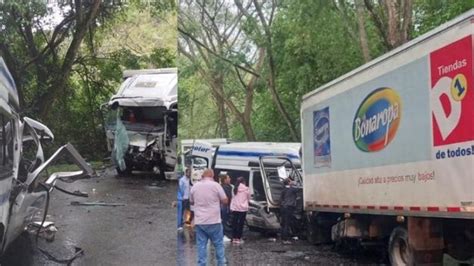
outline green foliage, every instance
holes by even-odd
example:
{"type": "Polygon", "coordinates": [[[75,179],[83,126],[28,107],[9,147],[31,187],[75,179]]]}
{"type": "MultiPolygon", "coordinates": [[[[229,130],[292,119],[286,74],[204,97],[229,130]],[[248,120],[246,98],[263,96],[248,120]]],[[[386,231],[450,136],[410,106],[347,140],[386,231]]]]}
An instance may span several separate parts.
{"type": "MultiPolygon", "coordinates": [[[[272,29],[272,49],[276,65],[276,87],[283,103],[293,121],[299,126],[300,121],[299,114],[300,106],[303,95],[358,67],[364,63],[359,41],[356,12],[353,1],[320,1],[304,0],[294,1],[281,1],[275,17],[272,29]],[[340,3],[345,4],[343,9],[340,3]]],[[[180,89],[179,93],[180,113],[180,124],[179,129],[181,138],[208,138],[219,137],[211,128],[217,119],[217,111],[210,93],[209,87],[202,81],[191,62],[184,60],[180,62],[180,89]],[[193,121],[189,121],[191,112],[193,121]]],[[[264,68],[256,86],[251,122],[258,141],[289,141],[290,131],[274,105],[267,88],[269,75],[268,69],[264,68]]],[[[413,8],[413,28],[412,37],[416,37],[472,8],[474,4],[473,0],[415,0],[413,8]]],[[[365,10],[365,26],[371,58],[375,58],[387,52],[382,36],[365,10]]],[[[239,27],[246,33],[245,38],[251,39],[254,45],[265,45],[265,40],[257,29],[257,20],[247,19],[239,27]]],[[[237,104],[243,105],[242,88],[238,86],[238,79],[231,71],[225,77],[226,89],[237,104]]],[[[232,62],[245,65],[246,59],[255,51],[255,47],[250,46],[246,49],[228,51],[232,62]]],[[[243,128],[228,115],[230,138],[236,140],[246,140],[243,128]]],[[[215,67],[219,69],[229,67],[229,63],[217,60],[215,67]]],[[[375,5],[376,12],[382,12],[380,5],[375,5]]]]}
{"type": "Polygon", "coordinates": [[[414,36],[415,37],[424,33],[447,21],[448,21],[461,14],[473,8],[474,8],[474,1],[470,0],[415,0],[416,5],[414,10],[416,14],[414,22],[416,30],[414,36]]]}
{"type": "MultiPolygon", "coordinates": [[[[174,0],[153,1],[149,4],[136,0],[120,4],[102,3],[98,17],[89,28],[74,59],[71,72],[67,76],[66,86],[61,88],[57,101],[49,108],[49,112],[44,116],[38,113],[39,97],[51,89],[62,72],[62,67],[75,25],[66,23],[63,29],[58,31],[60,36],[64,32],[64,37],[56,48],[38,57],[34,57],[33,48],[40,53],[46,50],[58,24],[67,20],[68,16],[74,17],[73,10],[69,9],[71,2],[59,2],[57,8],[53,8],[45,1],[19,2],[10,0],[0,1],[0,54],[5,58],[22,95],[22,107],[24,114],[41,121],[51,128],[56,138],[54,147],[49,147],[48,152],[52,151],[58,146],[71,141],[86,159],[100,159],[107,155],[100,106],[108,101],[110,97],[118,88],[122,80],[122,70],[130,69],[174,67],[176,54],[176,6],[174,0]],[[33,38],[30,43],[25,36],[28,32],[28,26],[32,26],[31,34],[33,38]]],[[[80,1],[85,8],[89,8],[93,1],[80,1]]]]}

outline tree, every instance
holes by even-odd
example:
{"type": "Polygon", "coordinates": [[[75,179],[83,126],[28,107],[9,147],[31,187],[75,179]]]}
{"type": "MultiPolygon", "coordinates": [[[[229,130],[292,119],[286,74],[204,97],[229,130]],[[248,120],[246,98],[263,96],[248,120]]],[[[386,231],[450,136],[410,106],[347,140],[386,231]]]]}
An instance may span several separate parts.
{"type": "Polygon", "coordinates": [[[364,0],[365,5],[371,16],[371,18],[379,33],[387,50],[390,50],[408,41],[411,37],[412,32],[413,0],[389,0],[376,2],[375,0],[364,0]]]}
{"type": "MultiPolygon", "coordinates": [[[[35,111],[39,113],[40,117],[46,117],[59,96],[66,90],[67,82],[82,42],[86,34],[95,23],[98,16],[101,12],[106,12],[107,7],[98,0],[88,1],[77,0],[60,6],[63,10],[70,10],[63,13],[63,19],[51,31],[45,28],[53,26],[49,24],[44,25],[42,20],[38,16],[52,15],[46,6],[36,2],[29,4],[19,4],[12,1],[6,1],[1,5],[2,17],[5,21],[1,24],[16,29],[16,39],[23,43],[27,49],[28,61],[20,65],[12,63],[16,61],[9,48],[10,44],[3,37],[0,46],[8,64],[17,66],[12,72],[21,90],[23,81],[19,75],[24,69],[32,65],[36,68],[36,78],[38,85],[42,90],[35,96],[30,107],[34,106],[35,111]],[[56,75],[48,75],[52,69],[56,75]],[[62,48],[65,56],[61,56],[62,48]]],[[[21,102],[25,103],[23,96],[24,92],[20,91],[21,102]]]]}
{"type": "Polygon", "coordinates": [[[252,57],[242,53],[242,49],[248,49],[248,45],[239,25],[242,15],[236,13],[225,0],[207,1],[196,0],[189,2],[181,2],[178,30],[181,34],[178,44],[180,53],[196,66],[200,75],[209,86],[219,114],[220,136],[229,138],[226,111],[226,107],[243,128],[247,140],[255,140],[255,134],[251,123],[254,89],[264,57],[264,50],[257,50],[252,57]],[[236,89],[235,82],[226,79],[237,79],[244,90],[243,107],[239,108],[238,104],[233,96],[242,92],[236,89]]]}
{"type": "Polygon", "coordinates": [[[82,154],[90,158],[102,158],[105,151],[105,139],[99,112],[100,106],[110,98],[122,81],[122,70],[129,68],[151,68],[175,66],[176,46],[176,16],[174,0],[155,1],[150,4],[143,4],[139,1],[131,1],[121,4],[99,1],[86,1],[82,0],[62,2],[31,1],[27,2],[0,1],[0,52],[13,75],[20,93],[22,113],[46,123],[56,135],[56,143],[73,142],[82,154]]]}
{"type": "Polygon", "coordinates": [[[293,141],[297,141],[299,139],[299,135],[296,130],[295,125],[282,102],[279,94],[277,90],[276,76],[277,66],[274,58],[273,45],[273,37],[272,28],[274,17],[277,11],[278,7],[277,1],[268,1],[260,2],[256,0],[248,0],[245,4],[240,0],[234,0],[235,3],[239,10],[248,20],[243,22],[248,24],[247,28],[250,27],[255,37],[254,41],[259,49],[264,49],[268,68],[268,73],[267,82],[271,97],[276,107],[282,118],[286,123],[290,132],[290,136],[293,141]]]}

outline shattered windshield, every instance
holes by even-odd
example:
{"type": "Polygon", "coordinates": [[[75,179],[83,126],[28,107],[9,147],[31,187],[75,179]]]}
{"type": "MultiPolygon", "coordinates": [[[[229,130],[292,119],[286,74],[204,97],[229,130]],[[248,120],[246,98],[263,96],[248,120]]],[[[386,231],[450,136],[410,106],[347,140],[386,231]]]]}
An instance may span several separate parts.
{"type": "Polygon", "coordinates": [[[121,107],[115,110],[111,109],[105,114],[106,127],[110,130],[114,130],[116,125],[116,117],[119,116],[127,130],[133,131],[152,132],[159,132],[164,130],[164,120],[166,111],[165,107],[159,106],[161,107],[121,107]]]}

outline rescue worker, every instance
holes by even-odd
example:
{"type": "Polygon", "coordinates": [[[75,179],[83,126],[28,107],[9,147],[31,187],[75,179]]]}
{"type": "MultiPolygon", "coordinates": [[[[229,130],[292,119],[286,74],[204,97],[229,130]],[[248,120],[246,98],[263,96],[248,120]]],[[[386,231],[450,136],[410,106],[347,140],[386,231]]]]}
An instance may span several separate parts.
{"type": "Polygon", "coordinates": [[[287,177],[284,181],[284,186],[283,190],[281,194],[280,203],[280,212],[281,234],[283,244],[291,244],[290,237],[291,239],[291,227],[293,223],[293,216],[296,208],[297,200],[297,194],[298,190],[293,186],[293,182],[287,177]]]}

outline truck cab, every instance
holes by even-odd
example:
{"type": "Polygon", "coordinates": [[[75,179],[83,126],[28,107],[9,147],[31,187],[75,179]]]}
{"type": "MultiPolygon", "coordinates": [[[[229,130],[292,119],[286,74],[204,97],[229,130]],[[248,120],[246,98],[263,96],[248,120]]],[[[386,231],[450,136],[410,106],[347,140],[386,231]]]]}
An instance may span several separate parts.
{"type": "Polygon", "coordinates": [[[177,71],[174,67],[167,69],[133,70],[124,71],[124,80],[116,95],[112,96],[109,102],[103,105],[103,110],[105,114],[105,129],[108,147],[114,161],[119,175],[129,175],[133,170],[144,171],[152,171],[159,174],[162,179],[166,178],[173,179],[175,174],[174,172],[177,161],[177,92],[177,71]]]}

